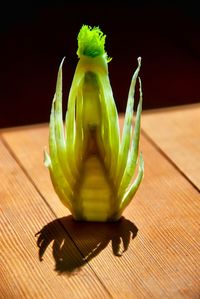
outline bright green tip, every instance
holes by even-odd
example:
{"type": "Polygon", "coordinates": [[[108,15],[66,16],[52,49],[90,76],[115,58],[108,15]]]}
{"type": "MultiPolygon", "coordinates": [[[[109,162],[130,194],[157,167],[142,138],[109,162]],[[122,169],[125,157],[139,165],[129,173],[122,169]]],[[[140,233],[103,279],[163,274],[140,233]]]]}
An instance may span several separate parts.
{"type": "Polygon", "coordinates": [[[93,27],[93,28],[87,25],[83,25],[78,35],[78,47],[77,54],[79,58],[83,55],[91,57],[95,57],[104,55],[106,53],[104,48],[106,35],[103,34],[99,27],[93,27]]]}

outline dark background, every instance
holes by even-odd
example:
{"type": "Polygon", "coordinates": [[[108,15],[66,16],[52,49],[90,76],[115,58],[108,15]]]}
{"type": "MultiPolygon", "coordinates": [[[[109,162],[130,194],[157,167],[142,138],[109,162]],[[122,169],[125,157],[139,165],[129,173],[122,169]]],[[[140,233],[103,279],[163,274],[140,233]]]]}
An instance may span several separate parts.
{"type": "Polygon", "coordinates": [[[163,107],[198,102],[200,98],[200,15],[197,5],[198,1],[135,1],[106,2],[102,1],[39,1],[15,2],[7,1],[0,10],[0,111],[0,127],[5,127],[49,121],[50,108],[55,86],[58,66],[62,58],[66,56],[64,67],[64,108],[66,108],[68,93],[77,61],[76,51],[77,47],[77,35],[82,24],[87,24],[93,26],[99,25],[103,32],[107,35],[106,46],[107,54],[114,58],[109,64],[110,78],[118,110],[123,113],[125,108],[130,80],[137,63],[137,57],[142,56],[142,63],[141,77],[143,82],[144,104],[143,109],[163,107]]]}

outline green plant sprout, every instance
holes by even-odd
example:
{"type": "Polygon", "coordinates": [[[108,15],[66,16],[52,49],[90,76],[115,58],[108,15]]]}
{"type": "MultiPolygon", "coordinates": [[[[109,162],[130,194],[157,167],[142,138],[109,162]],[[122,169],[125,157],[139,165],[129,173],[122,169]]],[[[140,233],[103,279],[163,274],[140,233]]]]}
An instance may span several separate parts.
{"type": "Polygon", "coordinates": [[[96,221],[117,221],[134,196],[142,180],[144,171],[144,165],[142,154],[138,154],[139,150],[140,129],[142,106],[142,90],[141,81],[138,75],[141,65],[141,58],[138,58],[138,66],[133,75],[130,87],[121,139],[120,135],[118,115],[108,75],[108,63],[110,59],[104,49],[106,37],[98,27],[91,28],[90,26],[83,25],[78,35],[78,47],[77,54],[79,59],[69,93],[68,104],[65,121],[63,125],[62,106],[62,75],[63,59],[60,65],[57,78],[56,90],[53,100],[50,117],[49,134],[49,155],[45,150],[45,165],[49,170],[54,189],[62,202],[70,211],[75,220],[96,221]],[[139,80],[139,87],[140,95],[134,127],[132,122],[135,90],[137,79],[139,80]],[[137,164],[139,164],[138,170],[136,175],[137,164]]]}

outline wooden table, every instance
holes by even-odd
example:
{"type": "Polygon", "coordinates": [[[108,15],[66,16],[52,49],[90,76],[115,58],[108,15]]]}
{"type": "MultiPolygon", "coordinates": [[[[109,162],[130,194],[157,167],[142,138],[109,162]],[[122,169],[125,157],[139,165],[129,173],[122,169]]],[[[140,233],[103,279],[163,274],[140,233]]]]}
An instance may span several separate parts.
{"type": "Polygon", "coordinates": [[[124,218],[117,224],[101,224],[77,223],[73,221],[68,211],[59,201],[52,187],[47,169],[43,165],[43,149],[48,143],[48,125],[40,125],[4,130],[0,131],[0,168],[1,240],[0,247],[1,251],[0,284],[0,298],[70,298],[118,298],[122,299],[135,298],[200,298],[200,136],[200,104],[190,106],[160,110],[143,113],[142,122],[141,151],[143,151],[145,162],[145,176],[142,184],[133,201],[124,214],[124,218]],[[121,257],[118,249],[120,243],[121,257]]]}

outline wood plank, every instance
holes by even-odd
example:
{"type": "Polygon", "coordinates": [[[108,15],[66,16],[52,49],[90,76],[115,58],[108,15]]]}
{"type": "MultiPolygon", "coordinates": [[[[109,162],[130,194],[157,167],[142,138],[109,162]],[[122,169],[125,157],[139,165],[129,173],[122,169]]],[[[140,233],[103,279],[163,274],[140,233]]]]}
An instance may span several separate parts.
{"type": "MultiPolygon", "coordinates": [[[[46,240],[41,239],[41,255],[43,249],[56,237],[57,243],[61,242],[64,243],[62,256],[63,260],[57,259],[57,265],[55,265],[50,247],[46,250],[45,257],[46,263],[39,261],[35,234],[48,223],[53,221],[55,216],[35,189],[19,166],[9,153],[0,140],[0,206],[1,210],[0,225],[0,249],[1,253],[0,282],[0,298],[10,299],[15,298],[58,298],[58,293],[60,298],[110,298],[109,294],[102,285],[92,270],[87,264],[80,272],[79,269],[84,262],[83,258],[79,251],[67,234],[60,222],[57,222],[46,234],[46,240]],[[66,275],[58,275],[58,273],[63,273],[66,275]]],[[[56,251],[56,245],[54,242],[54,254],[60,255],[56,251]]]]}
{"type": "Polygon", "coordinates": [[[4,133],[3,137],[36,185],[58,217],[68,216],[60,219],[84,256],[89,258],[91,266],[114,298],[199,298],[200,290],[200,233],[199,229],[200,223],[200,217],[199,194],[159,152],[143,137],[141,146],[145,160],[145,176],[144,181],[134,200],[124,214],[125,218],[131,221],[124,220],[121,225],[114,226],[106,224],[75,224],[70,219],[68,211],[64,208],[56,198],[55,194],[50,185],[48,174],[42,164],[42,149],[47,143],[48,130],[44,128],[33,130],[4,133]],[[129,248],[121,258],[114,255],[112,245],[115,249],[121,237],[129,248]],[[130,236],[135,238],[129,241],[130,236]]]}
{"type": "Polygon", "coordinates": [[[200,104],[196,105],[191,105],[181,108],[182,107],[171,109],[163,109],[148,113],[143,114],[142,123],[142,127],[145,132],[156,144],[176,165],[180,170],[190,181],[194,183],[200,191],[200,161],[199,157],[200,149],[200,104]]]}

